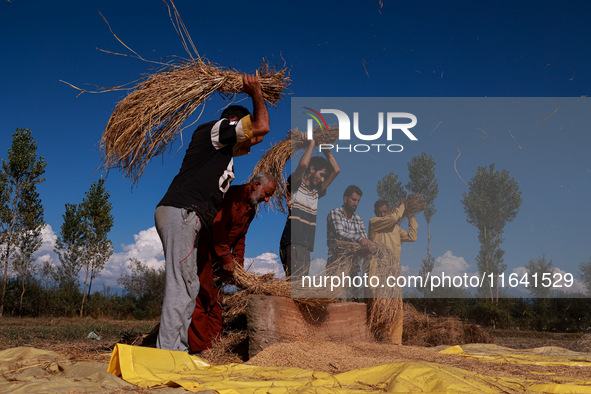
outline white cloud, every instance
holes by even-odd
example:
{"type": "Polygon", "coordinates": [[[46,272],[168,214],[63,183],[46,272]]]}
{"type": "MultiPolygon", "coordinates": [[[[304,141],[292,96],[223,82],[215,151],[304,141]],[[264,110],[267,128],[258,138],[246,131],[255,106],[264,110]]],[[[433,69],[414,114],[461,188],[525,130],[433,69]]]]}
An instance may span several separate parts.
{"type": "Polygon", "coordinates": [[[122,275],[130,272],[126,262],[131,258],[135,258],[142,262],[150,268],[160,268],[164,266],[164,259],[161,241],[154,226],[133,235],[134,243],[121,246],[123,252],[114,253],[109,260],[101,273],[99,280],[108,286],[117,286],[117,279],[122,275]]]}
{"type": "Polygon", "coordinates": [[[321,258],[316,258],[312,260],[311,259],[309,275],[314,276],[318,275],[325,270],[326,264],[326,260],[321,258]]]}
{"type": "Polygon", "coordinates": [[[54,265],[59,260],[56,253],[53,250],[55,246],[57,237],[52,229],[51,225],[47,224],[42,228],[41,237],[42,235],[42,244],[40,248],[34,254],[36,261],[37,266],[40,267],[45,263],[43,262],[48,262],[54,265]]]}
{"type": "Polygon", "coordinates": [[[271,273],[273,273],[275,277],[284,277],[284,271],[281,263],[280,263],[278,255],[273,253],[265,253],[253,258],[245,257],[244,266],[249,272],[255,273],[261,275],[271,273]]]}
{"type": "Polygon", "coordinates": [[[448,276],[457,275],[462,275],[467,272],[467,271],[470,266],[463,257],[453,255],[452,251],[450,249],[442,255],[436,258],[435,261],[433,270],[431,275],[439,275],[444,273],[448,276]]]}

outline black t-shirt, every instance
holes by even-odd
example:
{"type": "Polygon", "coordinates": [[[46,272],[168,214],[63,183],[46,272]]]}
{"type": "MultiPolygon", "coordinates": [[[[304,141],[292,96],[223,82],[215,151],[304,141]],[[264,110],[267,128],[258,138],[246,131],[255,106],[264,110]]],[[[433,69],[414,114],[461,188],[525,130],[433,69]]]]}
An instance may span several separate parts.
{"type": "Polygon", "coordinates": [[[253,137],[250,125],[250,116],[246,116],[237,122],[231,122],[226,119],[210,122],[199,126],[193,134],[192,139],[188,147],[179,172],[175,177],[158,206],[170,206],[187,209],[196,212],[205,227],[210,227],[216,214],[219,211],[224,194],[228,189],[234,177],[233,162],[233,156],[238,155],[235,150],[240,143],[253,137]]]}

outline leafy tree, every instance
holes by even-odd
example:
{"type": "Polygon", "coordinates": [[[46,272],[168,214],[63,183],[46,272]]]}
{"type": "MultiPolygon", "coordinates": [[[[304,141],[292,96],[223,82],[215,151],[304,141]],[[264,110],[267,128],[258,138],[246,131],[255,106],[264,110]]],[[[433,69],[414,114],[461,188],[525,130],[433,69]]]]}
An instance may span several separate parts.
{"type": "Polygon", "coordinates": [[[495,299],[493,288],[496,288],[496,299],[498,304],[499,292],[497,283],[498,274],[506,270],[506,266],[503,262],[504,252],[501,248],[503,231],[506,224],[515,218],[521,205],[522,200],[518,185],[515,179],[511,178],[506,170],[500,172],[494,169],[494,163],[488,168],[478,166],[476,174],[469,183],[469,192],[463,194],[462,202],[467,216],[467,221],[478,229],[478,238],[481,245],[477,260],[479,272],[486,275],[486,282],[483,288],[488,288],[491,301],[495,299]],[[491,284],[489,274],[494,276],[491,284]]]}
{"type": "Polygon", "coordinates": [[[580,263],[579,268],[581,272],[581,279],[583,280],[585,287],[587,295],[591,296],[591,257],[588,262],[584,262],[580,263]]]}
{"type": "Polygon", "coordinates": [[[401,182],[398,181],[398,176],[394,172],[390,172],[389,174],[383,177],[381,181],[378,182],[377,187],[377,191],[380,198],[387,201],[389,205],[392,209],[396,208],[407,196],[406,192],[402,186],[401,182]]]}
{"type": "Polygon", "coordinates": [[[66,211],[63,217],[64,221],[54,249],[60,259],[61,265],[54,271],[54,278],[62,289],[72,289],[78,287],[78,275],[83,268],[85,276],[80,309],[80,317],[84,312],[84,306],[87,296],[90,292],[92,282],[100,273],[113,252],[112,244],[107,235],[113,225],[113,217],[110,212],[113,205],[108,201],[109,195],[104,186],[104,178],[92,184],[81,204],[65,204],[66,211]]]}
{"type": "Polygon", "coordinates": [[[406,189],[413,194],[421,194],[425,201],[427,208],[423,211],[427,225],[427,257],[423,260],[423,266],[421,269],[420,274],[425,278],[427,274],[433,270],[434,264],[434,259],[431,255],[430,248],[431,235],[430,234],[430,223],[431,219],[436,212],[434,202],[439,192],[437,180],[435,177],[435,162],[432,155],[427,156],[424,152],[419,156],[414,156],[408,164],[410,182],[406,184],[406,189]]]}
{"type": "Polygon", "coordinates": [[[104,179],[102,178],[92,184],[85,198],[80,206],[84,220],[84,232],[85,258],[83,262],[83,267],[85,271],[85,278],[82,303],[80,313],[82,317],[86,297],[90,292],[92,281],[98,276],[113,253],[113,249],[111,241],[107,237],[108,232],[112,229],[114,219],[111,213],[112,205],[109,201],[109,195],[104,185],[104,179]]]}
{"type": "Polygon", "coordinates": [[[23,218],[20,230],[18,233],[17,244],[16,257],[13,264],[17,273],[21,280],[21,292],[19,304],[19,311],[22,311],[27,276],[32,276],[35,270],[33,254],[42,246],[42,236],[41,232],[44,225],[43,208],[39,197],[35,190],[31,190],[30,195],[25,198],[22,209],[23,213],[23,218]]]}
{"type": "Polygon", "coordinates": [[[529,284],[528,289],[531,295],[536,298],[541,299],[548,298],[552,290],[551,287],[547,287],[542,285],[543,274],[548,273],[552,274],[555,270],[552,266],[552,260],[546,260],[545,255],[534,260],[530,260],[526,266],[528,273],[529,284]],[[537,281],[533,280],[533,275],[537,275],[537,281]]]}
{"type": "Polygon", "coordinates": [[[130,268],[130,274],[124,274],[116,281],[124,288],[126,293],[131,296],[136,300],[138,309],[146,311],[148,317],[154,317],[160,315],[165,282],[165,271],[163,267],[157,269],[149,267],[137,258],[130,258],[127,263],[130,268]]]}
{"type": "MultiPolygon", "coordinates": [[[[52,274],[60,289],[64,290],[77,288],[78,282],[78,275],[82,266],[84,258],[84,228],[83,213],[78,204],[65,203],[65,212],[62,216],[63,222],[60,228],[60,233],[57,238],[54,252],[57,254],[61,264],[52,270],[52,274]]],[[[47,265],[45,269],[51,269],[47,265]]]]}
{"type": "MultiPolygon", "coordinates": [[[[14,134],[11,148],[9,148],[7,160],[3,159],[0,174],[0,185],[2,189],[0,196],[0,240],[2,244],[2,259],[4,263],[4,271],[2,295],[0,302],[0,317],[3,313],[9,262],[24,233],[38,231],[43,225],[43,209],[36,189],[37,185],[45,180],[42,176],[45,171],[46,163],[43,157],[37,157],[37,147],[30,130],[17,128],[14,134]]],[[[28,259],[36,249],[24,252],[28,259]]],[[[20,267],[30,267],[29,261],[20,267]]]]}

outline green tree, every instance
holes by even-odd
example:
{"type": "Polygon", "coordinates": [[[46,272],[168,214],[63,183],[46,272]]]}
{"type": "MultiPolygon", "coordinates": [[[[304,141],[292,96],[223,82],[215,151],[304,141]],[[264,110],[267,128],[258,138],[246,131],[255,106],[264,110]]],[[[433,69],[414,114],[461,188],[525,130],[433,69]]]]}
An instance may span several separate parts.
{"type": "Polygon", "coordinates": [[[528,289],[530,294],[534,297],[540,299],[548,298],[553,288],[542,285],[542,279],[544,275],[550,273],[551,275],[554,271],[554,267],[552,267],[552,260],[546,260],[545,255],[534,260],[530,260],[526,266],[528,273],[528,278],[529,282],[528,289]],[[537,276],[537,280],[532,279],[535,274],[537,276]]]}
{"type": "Polygon", "coordinates": [[[588,262],[584,262],[580,263],[579,267],[580,271],[580,276],[584,283],[587,295],[591,296],[591,257],[588,262]]]}
{"type": "Polygon", "coordinates": [[[19,311],[22,311],[24,294],[26,289],[27,277],[33,275],[35,270],[34,264],[35,260],[33,255],[42,246],[42,229],[45,224],[43,215],[44,211],[41,201],[38,194],[35,190],[30,190],[27,197],[23,201],[23,205],[22,209],[23,213],[21,225],[18,232],[16,255],[13,264],[14,268],[21,280],[21,291],[19,305],[19,311]]]}
{"type": "Polygon", "coordinates": [[[377,187],[377,191],[380,198],[387,201],[391,209],[398,207],[407,196],[406,192],[402,186],[401,182],[398,181],[398,176],[393,172],[388,173],[390,174],[384,176],[381,181],[378,182],[377,187]]]}
{"type": "Polygon", "coordinates": [[[84,221],[84,235],[85,257],[83,263],[83,267],[85,271],[85,278],[82,303],[79,316],[83,316],[84,305],[86,298],[90,293],[92,282],[100,273],[111,256],[113,252],[112,242],[106,237],[113,225],[114,219],[111,213],[112,205],[109,201],[109,194],[104,186],[105,180],[102,178],[92,184],[83,201],[80,207],[84,221]]]}
{"type": "Polygon", "coordinates": [[[155,317],[160,315],[165,283],[165,271],[163,267],[157,269],[149,267],[137,258],[130,258],[127,263],[130,268],[130,274],[124,274],[116,281],[125,289],[125,293],[134,298],[136,302],[136,309],[143,312],[146,317],[155,317]]]}
{"type": "Polygon", "coordinates": [[[58,254],[61,264],[54,272],[54,279],[59,283],[59,287],[64,290],[77,288],[78,284],[78,276],[81,270],[84,270],[84,279],[81,304],[80,305],[80,316],[83,316],[86,299],[90,291],[92,282],[100,273],[113,252],[112,243],[106,236],[112,227],[114,219],[110,212],[113,207],[109,201],[109,195],[104,185],[104,178],[93,183],[80,204],[65,204],[66,211],[63,217],[63,223],[54,250],[58,254]]]}
{"type": "Polygon", "coordinates": [[[31,130],[17,128],[14,134],[11,148],[9,148],[7,160],[3,159],[0,174],[0,186],[2,186],[2,194],[0,194],[0,240],[3,246],[2,251],[2,258],[4,265],[4,270],[2,294],[0,301],[0,317],[3,313],[9,261],[25,232],[36,231],[43,226],[43,209],[36,190],[37,185],[45,180],[42,176],[45,171],[46,163],[43,157],[38,157],[36,142],[31,135],[31,130]],[[33,221],[27,212],[29,210],[34,211],[33,216],[38,215],[33,221]]]}
{"type": "Polygon", "coordinates": [[[508,171],[504,170],[500,172],[494,168],[494,163],[488,168],[478,166],[476,174],[469,183],[469,193],[464,193],[462,202],[467,216],[467,221],[478,229],[478,238],[481,245],[477,260],[479,272],[486,275],[486,282],[482,289],[487,288],[492,302],[495,298],[496,289],[496,300],[498,304],[499,290],[497,283],[498,274],[506,270],[506,266],[503,262],[504,252],[501,248],[503,231],[506,224],[514,220],[522,203],[521,195],[517,182],[509,176],[508,171]],[[489,274],[494,276],[491,284],[489,274]]]}
{"type": "Polygon", "coordinates": [[[422,194],[427,207],[423,212],[427,225],[427,257],[422,260],[423,266],[419,273],[425,278],[427,274],[433,270],[434,264],[434,259],[431,255],[430,246],[431,237],[430,232],[430,225],[431,219],[436,212],[434,201],[437,197],[439,190],[437,180],[435,176],[435,162],[433,156],[423,152],[420,156],[414,156],[408,164],[410,182],[406,184],[406,188],[412,194],[422,194]]]}
{"type": "Polygon", "coordinates": [[[62,216],[63,222],[60,228],[60,232],[56,240],[54,251],[58,256],[60,263],[52,273],[53,278],[61,290],[76,289],[78,284],[78,275],[82,267],[84,257],[84,226],[83,213],[78,204],[65,203],[65,212],[62,216]]]}

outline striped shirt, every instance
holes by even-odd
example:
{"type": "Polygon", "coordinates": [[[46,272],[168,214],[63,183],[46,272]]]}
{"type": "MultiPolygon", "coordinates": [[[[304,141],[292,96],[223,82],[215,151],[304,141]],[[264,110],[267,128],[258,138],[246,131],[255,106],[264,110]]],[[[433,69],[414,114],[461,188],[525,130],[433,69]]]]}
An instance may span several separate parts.
{"type": "Polygon", "coordinates": [[[304,245],[308,250],[313,251],[314,247],[318,200],[325,195],[325,191],[321,192],[314,188],[309,188],[301,179],[292,185],[291,209],[281,239],[280,246],[283,247],[289,245],[304,245]]]}

